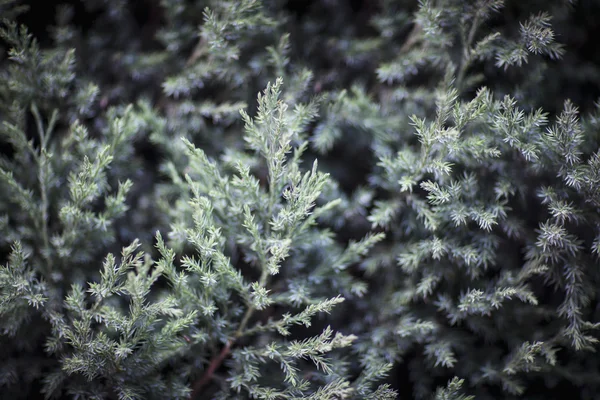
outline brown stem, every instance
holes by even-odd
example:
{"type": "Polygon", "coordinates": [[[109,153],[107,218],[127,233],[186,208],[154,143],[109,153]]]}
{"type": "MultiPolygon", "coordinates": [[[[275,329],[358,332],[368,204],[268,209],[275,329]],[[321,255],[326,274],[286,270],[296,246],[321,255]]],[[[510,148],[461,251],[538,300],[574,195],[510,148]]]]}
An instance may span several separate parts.
{"type": "MultiPolygon", "coordinates": [[[[200,379],[194,382],[192,392],[188,400],[193,400],[198,395],[200,391],[212,378],[214,373],[221,365],[225,358],[229,355],[231,348],[237,339],[243,336],[246,327],[256,309],[252,304],[247,310],[237,330],[232,338],[230,338],[219,354],[211,360],[208,368],[200,379]]],[[[262,273],[259,283],[261,287],[265,287],[267,285],[268,277],[268,272],[265,267],[262,273]]]]}
{"type": "Polygon", "coordinates": [[[205,50],[205,40],[202,36],[201,38],[198,42],[192,53],[189,57],[186,62],[186,67],[188,67],[192,65],[204,54],[205,50]]]}
{"type": "Polygon", "coordinates": [[[199,395],[202,388],[212,380],[215,371],[220,367],[224,360],[229,354],[232,346],[235,339],[230,339],[217,356],[213,357],[210,363],[208,368],[205,372],[200,378],[194,382],[192,392],[188,400],[193,400],[199,395]]]}
{"type": "Polygon", "coordinates": [[[421,26],[417,23],[415,23],[413,27],[405,40],[405,41],[400,50],[400,53],[405,53],[409,51],[421,38],[421,26]]]}

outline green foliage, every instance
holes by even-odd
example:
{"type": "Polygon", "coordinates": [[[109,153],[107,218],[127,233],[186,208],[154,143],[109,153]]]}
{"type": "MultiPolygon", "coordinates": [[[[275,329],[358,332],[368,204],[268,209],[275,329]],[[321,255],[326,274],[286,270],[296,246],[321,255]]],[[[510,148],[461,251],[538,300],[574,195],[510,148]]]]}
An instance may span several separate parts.
{"type": "Polygon", "coordinates": [[[2,0],[0,34],[0,270],[0,398],[157,399],[545,399],[563,389],[584,400],[597,397],[600,365],[592,355],[598,345],[598,256],[600,252],[600,155],[598,151],[600,110],[588,87],[598,83],[598,65],[571,45],[590,29],[582,14],[599,12],[585,2],[484,0],[281,1],[84,1],[53,7],[54,20],[32,23],[45,9],[2,0]]]}

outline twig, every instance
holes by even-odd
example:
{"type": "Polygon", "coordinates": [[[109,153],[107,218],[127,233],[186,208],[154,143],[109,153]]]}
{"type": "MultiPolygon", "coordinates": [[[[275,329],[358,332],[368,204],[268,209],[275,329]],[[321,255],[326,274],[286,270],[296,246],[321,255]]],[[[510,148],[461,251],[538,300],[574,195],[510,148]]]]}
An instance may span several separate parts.
{"type": "Polygon", "coordinates": [[[194,382],[192,392],[188,400],[193,400],[199,395],[202,388],[208,383],[212,380],[215,371],[220,367],[224,360],[229,354],[235,339],[230,339],[217,356],[212,359],[210,363],[208,368],[202,376],[201,378],[194,382]]]}
{"type": "MultiPolygon", "coordinates": [[[[220,367],[226,357],[228,356],[235,341],[244,335],[244,331],[250,319],[256,310],[256,309],[252,304],[247,310],[237,330],[232,338],[230,338],[219,354],[211,360],[208,368],[199,380],[194,382],[192,392],[188,400],[194,400],[204,386],[212,380],[214,372],[220,367]]],[[[265,267],[261,275],[260,282],[260,287],[266,287],[268,280],[268,272],[265,267]]]]}
{"type": "Polygon", "coordinates": [[[475,15],[474,19],[467,37],[464,41],[463,46],[463,57],[456,81],[456,83],[459,89],[462,89],[463,82],[466,72],[470,65],[472,61],[472,51],[471,47],[473,43],[475,36],[476,32],[480,25],[482,16],[480,11],[478,10],[475,15]]]}
{"type": "Polygon", "coordinates": [[[206,46],[204,37],[201,37],[194,49],[192,53],[187,60],[185,66],[188,67],[192,66],[205,52],[206,50],[206,46]]]}
{"type": "Polygon", "coordinates": [[[405,53],[409,51],[421,38],[421,28],[420,24],[416,23],[415,23],[413,27],[407,37],[404,43],[400,49],[400,53],[405,53]]]}

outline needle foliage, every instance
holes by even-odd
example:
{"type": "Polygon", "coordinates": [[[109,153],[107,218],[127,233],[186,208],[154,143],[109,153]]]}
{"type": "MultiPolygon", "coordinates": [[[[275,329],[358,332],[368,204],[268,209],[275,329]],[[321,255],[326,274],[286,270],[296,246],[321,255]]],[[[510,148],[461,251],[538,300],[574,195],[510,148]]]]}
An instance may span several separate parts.
{"type": "Polygon", "coordinates": [[[594,399],[600,390],[600,363],[594,353],[599,346],[600,146],[600,55],[592,42],[594,17],[600,18],[600,8],[591,1],[441,0],[313,1],[255,0],[71,0],[64,3],[0,0],[0,369],[0,399],[317,399],[433,399],[437,400],[552,399],[567,390],[579,399],[594,399]]]}

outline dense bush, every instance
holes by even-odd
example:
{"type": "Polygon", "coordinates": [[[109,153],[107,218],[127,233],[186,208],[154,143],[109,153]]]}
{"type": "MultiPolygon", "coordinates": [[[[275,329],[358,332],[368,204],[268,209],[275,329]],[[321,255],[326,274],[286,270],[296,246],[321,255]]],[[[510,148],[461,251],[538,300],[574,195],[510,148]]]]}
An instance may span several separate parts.
{"type": "Polygon", "coordinates": [[[251,0],[72,0],[62,3],[0,0],[0,195],[0,399],[447,399],[558,399],[566,390],[572,398],[595,399],[600,391],[600,362],[595,355],[599,336],[600,165],[600,54],[595,43],[600,6],[596,1],[439,0],[315,1],[251,0]]]}

